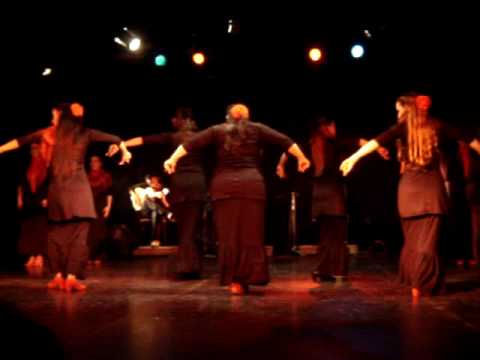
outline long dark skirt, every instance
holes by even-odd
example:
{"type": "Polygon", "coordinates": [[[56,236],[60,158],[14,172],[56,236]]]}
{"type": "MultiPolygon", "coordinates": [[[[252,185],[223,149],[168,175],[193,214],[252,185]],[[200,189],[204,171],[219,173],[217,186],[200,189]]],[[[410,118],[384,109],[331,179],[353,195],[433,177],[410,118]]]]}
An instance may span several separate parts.
{"type": "Polygon", "coordinates": [[[108,225],[104,218],[103,219],[103,214],[99,212],[99,217],[91,222],[89,230],[88,240],[87,242],[89,250],[89,259],[94,260],[99,259],[104,252],[105,248],[105,242],[107,238],[108,234],[108,225]]]}
{"type": "Polygon", "coordinates": [[[478,260],[480,260],[480,205],[472,205],[470,209],[471,210],[472,238],[472,249],[473,259],[478,260]]]}
{"type": "Polygon", "coordinates": [[[318,258],[319,262],[317,270],[321,276],[346,276],[348,273],[349,254],[347,246],[347,227],[348,225],[346,216],[337,216],[321,215],[316,218],[315,230],[315,234],[318,241],[318,258]]]}
{"type": "Polygon", "coordinates": [[[50,268],[53,274],[62,273],[63,277],[69,274],[79,277],[83,276],[84,267],[88,257],[87,239],[89,230],[90,222],[87,220],[76,220],[78,221],[58,222],[52,222],[49,224],[48,241],[48,260],[50,268]]]}
{"type": "Polygon", "coordinates": [[[236,282],[252,285],[266,285],[269,281],[268,261],[264,245],[264,221],[265,201],[252,199],[226,199],[213,201],[213,213],[215,230],[219,245],[220,281],[221,285],[227,285],[236,282]]]}
{"type": "Polygon", "coordinates": [[[426,215],[412,218],[402,218],[402,225],[404,236],[404,245],[401,253],[399,275],[400,282],[413,288],[417,288],[424,293],[431,294],[441,289],[443,284],[444,274],[443,267],[438,252],[438,245],[441,229],[442,217],[438,215],[426,215]]]}
{"type": "Polygon", "coordinates": [[[200,274],[202,266],[201,256],[201,228],[204,205],[204,201],[187,201],[176,203],[171,207],[177,223],[177,230],[179,241],[179,245],[176,260],[176,272],[179,274],[200,274]]]}
{"type": "Polygon", "coordinates": [[[37,214],[26,217],[22,219],[18,246],[18,250],[21,255],[30,256],[45,255],[47,251],[47,244],[48,224],[47,213],[42,214],[37,214]]]}

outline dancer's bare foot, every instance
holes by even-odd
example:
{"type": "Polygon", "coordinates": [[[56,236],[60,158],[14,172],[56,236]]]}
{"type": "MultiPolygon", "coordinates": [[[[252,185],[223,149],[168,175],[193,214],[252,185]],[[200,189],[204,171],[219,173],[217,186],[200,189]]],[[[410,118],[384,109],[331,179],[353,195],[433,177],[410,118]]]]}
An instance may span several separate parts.
{"type": "Polygon", "coordinates": [[[42,256],[40,255],[36,257],[34,261],[34,266],[40,268],[42,268],[44,264],[44,260],[42,256]]]}
{"type": "Polygon", "coordinates": [[[87,287],[87,286],[83,284],[78,280],[77,279],[75,275],[69,274],[66,279],[64,289],[66,292],[79,291],[85,291],[87,287]]]}
{"type": "Polygon", "coordinates": [[[32,255],[26,263],[25,262],[25,267],[34,267],[35,265],[35,257],[33,256],[32,255]]]}
{"type": "Polygon", "coordinates": [[[411,293],[412,293],[412,297],[415,299],[416,299],[420,298],[421,294],[420,290],[416,288],[412,288],[411,293]]]}
{"type": "Polygon", "coordinates": [[[247,292],[248,294],[248,285],[239,283],[232,283],[230,286],[230,293],[233,295],[245,295],[247,292]]]}
{"type": "Polygon", "coordinates": [[[64,287],[65,283],[61,273],[57,273],[53,279],[47,284],[47,287],[50,289],[55,289],[62,290],[64,287]]]}

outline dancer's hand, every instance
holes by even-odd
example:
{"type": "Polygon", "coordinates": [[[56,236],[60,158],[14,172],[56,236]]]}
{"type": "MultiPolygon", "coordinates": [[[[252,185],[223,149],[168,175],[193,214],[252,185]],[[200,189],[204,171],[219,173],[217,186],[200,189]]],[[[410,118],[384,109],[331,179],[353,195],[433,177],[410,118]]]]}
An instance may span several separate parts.
{"type": "Polygon", "coordinates": [[[279,164],[276,168],[276,173],[279,178],[284,179],[287,177],[286,174],[285,168],[284,166],[279,164]]]}
{"type": "Polygon", "coordinates": [[[41,201],[41,205],[43,208],[47,208],[48,206],[48,199],[44,199],[41,201]]]}
{"type": "Polygon", "coordinates": [[[389,150],[384,147],[380,147],[377,149],[377,153],[385,160],[390,160],[390,157],[389,150]]]}
{"type": "Polygon", "coordinates": [[[103,210],[103,216],[105,219],[109,218],[111,210],[112,209],[108,206],[106,206],[103,210]]]}
{"type": "Polygon", "coordinates": [[[164,169],[167,174],[173,174],[176,170],[176,161],[174,161],[171,157],[164,162],[164,169]]]}
{"type": "Polygon", "coordinates": [[[356,161],[353,157],[349,157],[342,162],[340,166],[340,170],[342,171],[344,177],[350,173],[354,166],[356,162],[356,161]]]}
{"type": "Polygon", "coordinates": [[[298,171],[302,173],[306,172],[310,167],[311,165],[310,161],[305,157],[302,157],[298,159],[298,171]]]}
{"type": "Polygon", "coordinates": [[[111,157],[113,156],[120,151],[120,147],[116,144],[111,144],[106,154],[107,157],[111,157]]]}
{"type": "Polygon", "coordinates": [[[120,160],[119,165],[129,164],[132,158],[132,154],[128,151],[123,151],[121,161],[120,160]]]}

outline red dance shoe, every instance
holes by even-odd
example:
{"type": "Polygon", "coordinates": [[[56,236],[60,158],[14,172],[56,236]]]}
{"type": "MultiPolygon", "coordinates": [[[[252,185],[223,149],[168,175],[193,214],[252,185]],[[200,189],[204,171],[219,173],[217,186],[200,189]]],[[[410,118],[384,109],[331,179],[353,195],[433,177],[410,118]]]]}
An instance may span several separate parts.
{"type": "Polygon", "coordinates": [[[64,291],[68,292],[77,291],[85,291],[87,287],[87,286],[83,284],[78,280],[77,280],[75,276],[69,276],[65,282],[64,291]]]}
{"type": "Polygon", "coordinates": [[[248,285],[239,283],[232,283],[230,286],[230,293],[233,295],[245,295],[247,292],[248,294],[248,285]]]}
{"type": "Polygon", "coordinates": [[[47,285],[48,289],[56,289],[61,290],[63,289],[65,284],[61,274],[57,274],[54,278],[54,279],[50,281],[47,285]]]}

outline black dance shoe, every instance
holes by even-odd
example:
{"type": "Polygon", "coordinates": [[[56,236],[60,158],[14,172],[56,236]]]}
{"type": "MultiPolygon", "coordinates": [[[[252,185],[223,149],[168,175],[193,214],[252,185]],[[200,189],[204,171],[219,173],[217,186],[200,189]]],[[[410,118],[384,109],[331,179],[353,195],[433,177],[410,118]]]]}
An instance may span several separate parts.
{"type": "Polygon", "coordinates": [[[175,274],[175,279],[181,281],[196,280],[200,280],[201,278],[201,276],[199,272],[186,272],[182,273],[179,273],[175,274]]]}
{"type": "Polygon", "coordinates": [[[331,275],[321,274],[320,272],[316,270],[317,271],[313,271],[311,275],[312,275],[312,280],[315,282],[334,282],[337,280],[331,275]]]}

